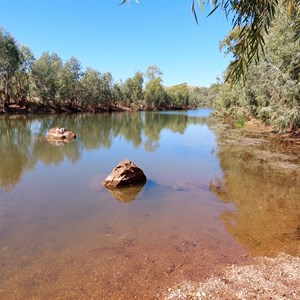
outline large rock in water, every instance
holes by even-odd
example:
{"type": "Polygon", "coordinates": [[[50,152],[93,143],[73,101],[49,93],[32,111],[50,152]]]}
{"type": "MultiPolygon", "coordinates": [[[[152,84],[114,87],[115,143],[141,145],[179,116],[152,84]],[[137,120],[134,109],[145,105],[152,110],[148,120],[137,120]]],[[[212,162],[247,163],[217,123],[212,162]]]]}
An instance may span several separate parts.
{"type": "Polygon", "coordinates": [[[146,182],[146,177],[142,170],[134,164],[134,163],[127,159],[124,159],[126,160],[121,161],[112,171],[110,175],[103,181],[103,185],[108,188],[112,188],[123,187],[132,185],[141,184],[146,182]]]}
{"type": "Polygon", "coordinates": [[[50,128],[46,136],[47,139],[50,140],[72,140],[76,138],[76,134],[71,131],[68,130],[64,128],[50,128]]]}

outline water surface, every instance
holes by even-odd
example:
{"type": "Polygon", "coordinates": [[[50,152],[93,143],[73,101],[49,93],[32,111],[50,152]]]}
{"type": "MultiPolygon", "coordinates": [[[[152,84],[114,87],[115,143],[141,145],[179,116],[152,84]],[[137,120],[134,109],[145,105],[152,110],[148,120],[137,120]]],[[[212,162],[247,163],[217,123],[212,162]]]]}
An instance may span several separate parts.
{"type": "Polygon", "coordinates": [[[151,299],[159,296],[164,289],[182,280],[200,280],[222,271],[222,266],[232,263],[242,263],[257,255],[274,255],[283,251],[299,256],[300,211],[299,202],[299,152],[281,147],[264,137],[250,136],[243,132],[215,124],[208,116],[209,109],[183,112],[162,112],[44,116],[2,116],[0,122],[0,299],[151,299]],[[126,192],[111,193],[102,187],[101,183],[116,164],[126,157],[143,169],[148,179],[145,186],[134,188],[126,192]],[[44,137],[50,127],[65,127],[75,132],[78,137],[74,142],[51,144],[44,137]],[[208,189],[211,181],[225,193],[219,194],[208,189]]]}

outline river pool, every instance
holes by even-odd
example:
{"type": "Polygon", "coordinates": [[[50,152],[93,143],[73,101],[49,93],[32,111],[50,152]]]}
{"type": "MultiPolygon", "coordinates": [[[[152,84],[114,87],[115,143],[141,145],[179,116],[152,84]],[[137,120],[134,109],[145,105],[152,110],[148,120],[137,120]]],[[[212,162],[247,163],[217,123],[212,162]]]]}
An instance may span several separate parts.
{"type": "Polygon", "coordinates": [[[217,123],[209,117],[210,109],[200,109],[195,111],[60,115],[40,116],[0,116],[0,299],[160,299],[162,292],[175,283],[187,280],[197,281],[222,272],[223,267],[233,263],[243,264],[258,256],[274,256],[281,252],[300,256],[300,150],[279,143],[262,134],[251,133],[217,123]],[[144,186],[114,193],[105,189],[101,183],[116,165],[124,158],[128,158],[143,170],[148,180],[144,186]],[[77,133],[77,139],[70,143],[50,143],[44,138],[50,127],[64,127],[77,133]],[[209,189],[210,183],[218,189],[209,189]]]}

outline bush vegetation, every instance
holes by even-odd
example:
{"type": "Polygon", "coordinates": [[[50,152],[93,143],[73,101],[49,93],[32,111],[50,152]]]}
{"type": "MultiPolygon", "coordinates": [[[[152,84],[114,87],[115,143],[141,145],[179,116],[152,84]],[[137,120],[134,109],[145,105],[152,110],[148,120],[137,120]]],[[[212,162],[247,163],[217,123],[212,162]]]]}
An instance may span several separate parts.
{"type": "MultiPolygon", "coordinates": [[[[251,63],[246,73],[245,81],[241,82],[231,81],[229,76],[228,80],[219,87],[219,91],[214,102],[214,106],[218,114],[232,116],[238,120],[254,117],[260,120],[266,124],[274,125],[281,130],[300,128],[300,49],[299,30],[295,27],[296,17],[289,15],[282,9],[278,9],[276,16],[268,34],[265,34],[264,38],[265,44],[264,49],[264,53],[260,53],[260,59],[258,63],[251,63]]],[[[240,28],[234,28],[229,34],[221,43],[221,48],[225,49],[226,52],[235,56],[237,43],[240,32],[240,28]]],[[[230,64],[226,71],[225,76],[232,71],[233,64],[230,64]]]]}

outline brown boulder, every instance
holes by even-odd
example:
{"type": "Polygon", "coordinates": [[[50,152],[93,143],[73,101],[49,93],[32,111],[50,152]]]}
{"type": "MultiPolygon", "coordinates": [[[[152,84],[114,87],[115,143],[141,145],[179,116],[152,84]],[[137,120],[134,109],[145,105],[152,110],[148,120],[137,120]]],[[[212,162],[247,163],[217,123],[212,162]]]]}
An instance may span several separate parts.
{"type": "Polygon", "coordinates": [[[47,139],[50,140],[72,140],[76,138],[76,134],[71,131],[68,130],[64,128],[50,128],[46,136],[47,139]]]}
{"type": "Polygon", "coordinates": [[[146,177],[141,169],[137,167],[134,163],[127,159],[125,159],[119,163],[112,171],[110,175],[103,181],[103,185],[106,187],[110,188],[114,188],[127,186],[145,183],[146,181],[146,177]]]}

